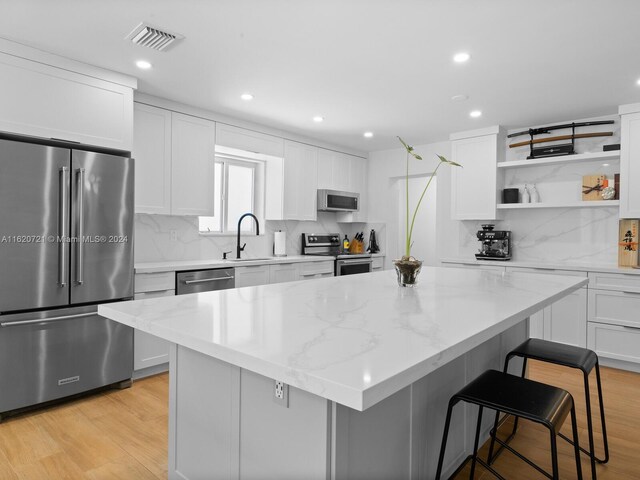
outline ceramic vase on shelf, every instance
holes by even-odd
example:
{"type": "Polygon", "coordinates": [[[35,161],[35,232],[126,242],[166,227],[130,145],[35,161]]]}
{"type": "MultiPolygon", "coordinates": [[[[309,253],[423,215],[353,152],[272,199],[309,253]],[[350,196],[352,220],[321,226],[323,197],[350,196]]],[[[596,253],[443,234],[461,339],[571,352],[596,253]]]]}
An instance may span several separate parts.
{"type": "Polygon", "coordinates": [[[394,260],[394,264],[397,276],[398,285],[402,287],[411,287],[415,286],[422,266],[422,261],[418,260],[411,256],[407,259],[406,257],[394,260]]]}

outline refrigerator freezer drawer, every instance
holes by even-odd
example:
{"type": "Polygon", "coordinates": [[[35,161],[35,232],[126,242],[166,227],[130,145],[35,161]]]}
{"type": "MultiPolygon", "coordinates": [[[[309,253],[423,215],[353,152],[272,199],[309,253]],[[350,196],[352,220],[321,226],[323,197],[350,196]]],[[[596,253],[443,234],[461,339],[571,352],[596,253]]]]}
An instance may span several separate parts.
{"type": "Polygon", "coordinates": [[[133,365],[133,329],[97,315],[94,307],[78,309],[66,309],[32,316],[24,315],[0,318],[0,405],[0,412],[5,412],[57,399],[132,378],[133,365]]]}

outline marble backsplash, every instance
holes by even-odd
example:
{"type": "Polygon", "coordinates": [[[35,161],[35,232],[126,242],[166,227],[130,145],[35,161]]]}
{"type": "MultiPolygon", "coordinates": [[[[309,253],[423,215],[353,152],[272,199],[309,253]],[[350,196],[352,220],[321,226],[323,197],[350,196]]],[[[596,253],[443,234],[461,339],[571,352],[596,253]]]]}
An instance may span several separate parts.
{"type": "MultiPolygon", "coordinates": [[[[512,259],[516,261],[549,263],[617,265],[618,221],[619,210],[616,206],[610,208],[574,208],[530,210],[522,212],[516,210],[504,212],[502,220],[493,222],[498,230],[510,230],[512,234],[512,259]]],[[[459,230],[459,251],[453,256],[473,258],[479,247],[476,233],[486,221],[463,221],[459,230]]]]}
{"type": "MultiPolygon", "coordinates": [[[[231,251],[230,258],[236,254],[236,235],[201,235],[198,230],[198,217],[135,214],[135,262],[148,262],[182,260],[219,259],[224,251],[231,251]]],[[[370,229],[375,229],[380,247],[384,251],[386,229],[384,224],[350,223],[337,223],[335,214],[326,212],[318,212],[318,218],[316,222],[304,221],[265,221],[266,225],[261,225],[265,235],[242,235],[242,242],[247,244],[243,256],[248,258],[269,256],[273,254],[273,233],[279,230],[285,231],[287,240],[286,251],[287,255],[299,255],[301,251],[301,233],[340,233],[342,237],[346,234],[351,238],[358,232],[363,231],[367,242],[370,229]]]]}

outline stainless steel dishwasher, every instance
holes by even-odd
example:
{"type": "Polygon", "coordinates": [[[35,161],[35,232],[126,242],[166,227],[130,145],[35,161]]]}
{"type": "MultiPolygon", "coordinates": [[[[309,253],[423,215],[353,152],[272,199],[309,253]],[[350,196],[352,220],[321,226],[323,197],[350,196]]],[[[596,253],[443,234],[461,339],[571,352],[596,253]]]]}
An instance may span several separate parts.
{"type": "Polygon", "coordinates": [[[176,277],[176,295],[204,292],[234,288],[235,286],[235,273],[234,268],[221,268],[217,269],[212,269],[192,271],[187,271],[177,272],[176,277]]]}

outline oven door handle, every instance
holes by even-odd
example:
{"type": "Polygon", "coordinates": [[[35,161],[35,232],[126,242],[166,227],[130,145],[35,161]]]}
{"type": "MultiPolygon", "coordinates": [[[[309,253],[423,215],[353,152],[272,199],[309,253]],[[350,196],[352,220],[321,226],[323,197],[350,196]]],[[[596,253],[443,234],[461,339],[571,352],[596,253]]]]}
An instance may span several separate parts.
{"type": "Polygon", "coordinates": [[[348,265],[361,264],[365,264],[372,263],[372,259],[354,259],[342,260],[342,259],[337,261],[339,265],[348,265]]]}

